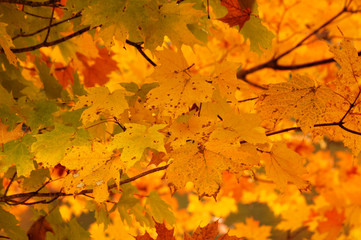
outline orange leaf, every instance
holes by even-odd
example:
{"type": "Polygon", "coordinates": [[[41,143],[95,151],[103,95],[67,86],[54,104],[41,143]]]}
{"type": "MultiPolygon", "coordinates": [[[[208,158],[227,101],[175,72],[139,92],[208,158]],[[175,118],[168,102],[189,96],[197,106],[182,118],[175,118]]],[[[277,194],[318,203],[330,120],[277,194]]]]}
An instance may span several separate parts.
{"type": "Polygon", "coordinates": [[[116,62],[112,58],[113,54],[109,55],[107,49],[103,48],[99,50],[99,57],[95,58],[93,64],[89,64],[89,59],[81,53],[77,52],[76,54],[81,63],[84,65],[82,72],[84,76],[84,85],[87,87],[93,87],[97,85],[103,85],[109,81],[108,74],[117,69],[116,62]]]}
{"type": "Polygon", "coordinates": [[[24,132],[22,130],[22,124],[19,124],[14,130],[10,131],[8,131],[8,125],[4,125],[0,120],[0,145],[19,138],[23,136],[24,134],[24,132]]]}
{"type": "Polygon", "coordinates": [[[328,236],[327,239],[336,239],[343,226],[343,223],[345,219],[344,210],[340,213],[338,213],[336,208],[333,209],[325,212],[324,216],[328,219],[326,221],[320,222],[319,223],[317,230],[321,233],[323,233],[328,232],[328,236]]]}

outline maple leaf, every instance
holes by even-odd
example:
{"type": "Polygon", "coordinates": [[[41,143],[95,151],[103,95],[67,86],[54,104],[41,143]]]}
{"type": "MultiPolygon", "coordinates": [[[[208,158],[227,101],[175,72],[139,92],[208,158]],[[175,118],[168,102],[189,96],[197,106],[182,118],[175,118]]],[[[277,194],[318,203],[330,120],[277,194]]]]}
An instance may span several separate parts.
{"type": "Polygon", "coordinates": [[[110,149],[122,149],[122,153],[120,158],[123,163],[128,170],[130,168],[141,159],[145,150],[149,148],[157,150],[159,152],[165,152],[164,143],[164,135],[158,131],[166,126],[165,124],[157,124],[150,127],[140,124],[130,123],[128,124],[124,124],[126,131],[119,133],[115,135],[111,144],[110,145],[110,149]]]}
{"type": "Polygon", "coordinates": [[[215,88],[208,82],[208,77],[200,75],[193,75],[186,70],[190,67],[189,66],[181,50],[176,52],[166,48],[165,50],[156,52],[156,56],[159,58],[161,65],[157,67],[151,77],[152,78],[159,82],[160,86],[150,91],[148,95],[147,102],[149,103],[149,107],[153,109],[159,108],[165,116],[179,116],[181,113],[188,112],[190,107],[195,103],[205,102],[205,101],[209,100],[215,88]]]}
{"type": "Polygon", "coordinates": [[[270,85],[269,89],[264,91],[257,103],[257,109],[262,118],[269,120],[276,124],[279,120],[294,117],[297,122],[305,133],[309,132],[318,121],[322,117],[326,110],[326,103],[333,98],[333,92],[328,88],[321,85],[317,86],[315,82],[306,76],[294,75],[285,83],[279,83],[270,85]]]}
{"type": "Polygon", "coordinates": [[[125,94],[123,90],[116,90],[110,94],[108,88],[104,87],[98,87],[94,88],[90,88],[88,94],[78,97],[79,101],[75,104],[74,109],[75,110],[85,107],[89,107],[88,109],[84,110],[81,116],[84,125],[95,121],[99,119],[101,113],[106,116],[110,116],[111,118],[115,117],[119,118],[124,111],[124,110],[128,108],[128,104],[125,98],[125,94]]]}
{"type": "Polygon", "coordinates": [[[1,206],[0,211],[0,230],[5,232],[10,238],[15,239],[24,240],[28,239],[28,238],[25,232],[22,227],[19,226],[19,222],[14,215],[7,211],[5,211],[1,206]]]}
{"type": "Polygon", "coordinates": [[[222,61],[222,63],[216,65],[215,68],[214,72],[211,79],[213,85],[218,86],[221,95],[225,97],[233,102],[236,102],[235,94],[238,89],[240,89],[241,82],[236,78],[236,70],[239,66],[239,64],[237,63],[230,62],[226,61],[222,61]]]}
{"type": "Polygon", "coordinates": [[[245,221],[245,223],[235,223],[235,229],[230,230],[229,234],[231,235],[235,235],[240,238],[242,239],[257,240],[269,240],[270,238],[272,226],[261,226],[259,225],[260,221],[256,221],[252,218],[247,217],[245,221]]]}
{"type": "Polygon", "coordinates": [[[34,168],[33,155],[30,151],[30,147],[34,141],[33,137],[29,135],[25,135],[21,140],[13,141],[9,142],[4,145],[4,150],[2,153],[0,150],[0,158],[1,162],[0,167],[0,171],[4,172],[13,164],[17,165],[16,166],[18,176],[23,176],[28,177],[34,168]]]}
{"type": "Polygon", "coordinates": [[[54,235],[54,231],[49,223],[45,218],[45,216],[41,216],[34,222],[33,223],[27,233],[29,240],[46,240],[46,232],[52,232],[54,235]]]}
{"type": "Polygon", "coordinates": [[[76,131],[73,127],[69,127],[64,125],[56,124],[54,130],[41,134],[33,135],[38,140],[31,145],[31,152],[35,153],[35,160],[39,163],[43,163],[43,166],[49,167],[53,167],[57,165],[64,157],[66,152],[70,150],[71,146],[78,144],[78,145],[88,143],[88,135],[81,130],[76,131]]]}
{"type": "Polygon", "coordinates": [[[4,144],[8,142],[19,138],[23,136],[24,134],[22,127],[22,124],[18,124],[13,130],[9,131],[8,130],[9,126],[4,124],[0,121],[0,145],[4,144]]]}
{"type": "Polygon", "coordinates": [[[246,22],[240,32],[244,36],[245,40],[249,39],[250,41],[250,50],[257,53],[259,56],[263,53],[262,49],[266,50],[271,49],[272,45],[272,40],[275,36],[269,29],[262,24],[262,20],[257,16],[255,16],[251,15],[250,20],[246,22]]]}
{"type": "MultiPolygon", "coordinates": [[[[218,226],[218,219],[216,222],[210,223],[203,227],[198,226],[196,230],[193,233],[191,237],[188,233],[185,233],[184,238],[184,240],[197,240],[212,239],[216,239],[216,236],[217,237],[219,233],[218,226]]],[[[239,240],[242,239],[234,236],[230,236],[227,234],[223,234],[225,235],[220,236],[217,239],[222,240],[239,240]]]]}
{"type": "Polygon", "coordinates": [[[158,7],[157,11],[151,10],[153,18],[149,19],[150,21],[143,22],[141,26],[143,31],[141,34],[144,39],[145,47],[153,51],[157,46],[161,46],[164,40],[164,36],[168,36],[174,45],[178,48],[182,47],[182,44],[193,45],[197,43],[199,44],[201,43],[193,34],[189,29],[188,25],[191,24],[198,23],[201,17],[205,15],[202,11],[193,8],[194,3],[185,3],[179,4],[176,2],[171,2],[162,4],[158,7]]]}
{"type": "Polygon", "coordinates": [[[177,224],[176,223],[176,219],[174,215],[171,210],[171,206],[169,205],[161,199],[158,193],[154,191],[153,191],[148,195],[146,203],[150,206],[151,214],[153,218],[156,222],[156,224],[159,223],[163,222],[165,220],[168,224],[173,225],[177,224]]]}
{"type": "Polygon", "coordinates": [[[232,27],[238,25],[240,30],[242,28],[246,21],[250,20],[251,11],[254,0],[221,0],[221,5],[225,6],[226,7],[228,11],[227,15],[223,17],[218,19],[219,20],[229,24],[231,28],[232,27]]]}
{"type": "Polygon", "coordinates": [[[89,60],[86,56],[81,53],[77,52],[76,54],[78,59],[84,66],[80,68],[84,77],[84,85],[87,87],[93,87],[97,85],[101,86],[108,82],[109,78],[106,76],[113,71],[117,70],[116,62],[111,58],[113,54],[109,54],[106,48],[100,48],[99,51],[99,56],[94,59],[89,59],[93,62],[91,65],[89,60]]]}
{"type": "Polygon", "coordinates": [[[319,222],[317,229],[320,233],[328,233],[327,235],[327,239],[336,239],[343,227],[345,219],[345,213],[342,211],[340,214],[335,207],[334,209],[326,211],[324,215],[327,219],[327,220],[319,222]]]}
{"type": "Polygon", "coordinates": [[[337,78],[333,82],[336,88],[336,92],[337,92],[346,99],[350,102],[353,102],[360,90],[359,87],[360,83],[357,77],[361,75],[361,59],[358,55],[357,51],[350,40],[344,39],[339,46],[330,46],[330,51],[334,54],[334,58],[341,68],[339,70],[337,74],[337,78]]]}
{"type": "Polygon", "coordinates": [[[265,167],[267,176],[273,180],[280,188],[280,189],[284,190],[289,182],[294,184],[301,190],[305,190],[309,188],[309,183],[301,177],[306,173],[306,171],[303,165],[303,158],[296,153],[291,150],[283,143],[275,143],[272,147],[271,152],[264,155],[265,167]]]}
{"type": "MultiPolygon", "coordinates": [[[[249,153],[246,151],[251,151],[253,154],[255,149],[249,146],[235,150],[233,149],[233,153],[237,153],[241,156],[233,156],[230,159],[228,153],[218,152],[216,150],[223,151],[222,149],[218,148],[212,149],[212,145],[206,145],[206,148],[199,146],[195,143],[189,143],[171,152],[170,156],[173,160],[172,164],[167,169],[167,178],[172,192],[174,193],[176,190],[185,186],[187,182],[193,182],[196,190],[200,197],[207,196],[211,196],[216,197],[222,184],[222,175],[223,171],[229,171],[238,174],[251,167],[246,161],[252,162],[257,160],[250,160],[251,158],[247,159],[249,153]]],[[[253,159],[256,158],[252,156],[253,159]]]]}
{"type": "Polygon", "coordinates": [[[63,185],[64,190],[69,193],[77,193],[84,189],[91,187],[93,188],[93,196],[96,201],[101,202],[107,200],[109,195],[107,182],[111,179],[114,179],[117,183],[120,178],[120,170],[124,169],[124,168],[118,157],[113,157],[113,152],[101,143],[94,142],[91,146],[73,146],[70,151],[65,154],[65,156],[59,163],[71,170],[77,171],[65,177],[63,185]],[[78,166],[82,166],[80,170],[78,166]]]}
{"type": "Polygon", "coordinates": [[[10,50],[11,47],[15,47],[13,43],[12,39],[9,35],[6,30],[6,28],[8,24],[1,22],[0,23],[0,45],[2,49],[3,49],[10,64],[17,66],[17,58],[15,54],[10,50]]]}
{"type": "Polygon", "coordinates": [[[142,235],[138,236],[136,236],[135,240],[175,240],[174,233],[174,229],[169,229],[164,225],[166,224],[162,223],[155,222],[155,228],[158,235],[156,239],[152,238],[149,234],[150,233],[146,232],[142,235]]]}

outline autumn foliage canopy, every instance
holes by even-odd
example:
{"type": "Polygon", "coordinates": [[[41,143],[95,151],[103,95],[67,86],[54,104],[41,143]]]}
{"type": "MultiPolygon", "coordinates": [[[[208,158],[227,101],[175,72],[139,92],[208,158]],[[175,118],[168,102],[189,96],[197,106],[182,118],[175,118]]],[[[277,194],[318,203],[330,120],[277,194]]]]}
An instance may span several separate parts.
{"type": "Polygon", "coordinates": [[[0,0],[0,239],[80,239],[195,240],[212,239],[227,240],[250,239],[258,240],[275,239],[361,239],[361,56],[361,0],[333,0],[128,0],[0,0]]]}

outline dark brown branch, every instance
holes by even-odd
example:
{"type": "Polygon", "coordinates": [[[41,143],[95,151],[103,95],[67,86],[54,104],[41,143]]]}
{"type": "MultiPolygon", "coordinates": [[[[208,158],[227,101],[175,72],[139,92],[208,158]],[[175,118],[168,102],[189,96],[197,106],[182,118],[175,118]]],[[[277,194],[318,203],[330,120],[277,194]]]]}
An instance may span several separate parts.
{"type": "Polygon", "coordinates": [[[52,0],[41,2],[30,1],[20,0],[0,0],[0,3],[5,3],[16,4],[29,6],[34,7],[45,7],[43,6],[50,7],[61,7],[64,6],[59,3],[56,3],[61,1],[59,0],[52,0]]]}
{"type": "MultiPolygon", "coordinates": [[[[347,9],[347,5],[333,17],[327,21],[319,27],[305,37],[294,46],[293,47],[274,58],[273,58],[266,62],[248,69],[240,69],[237,73],[237,78],[242,80],[254,86],[254,84],[246,80],[247,75],[258,71],[266,68],[270,68],[276,70],[293,70],[303,68],[310,67],[323,64],[332,62],[334,59],[327,59],[304,64],[289,66],[278,65],[278,61],[283,57],[290,53],[299,47],[308,39],[315,34],[328,25],[344,13],[347,12],[353,13],[353,11],[347,9]]],[[[263,89],[264,87],[258,85],[257,87],[263,89]]]]}
{"type": "Polygon", "coordinates": [[[158,65],[156,64],[144,53],[143,48],[141,45],[143,43],[135,43],[131,41],[127,40],[126,39],[126,43],[136,48],[141,55],[153,66],[155,67],[158,65]]]}
{"type": "Polygon", "coordinates": [[[43,42],[46,43],[47,43],[48,38],[50,33],[52,23],[54,15],[55,8],[54,4],[55,6],[55,1],[53,0],[53,6],[51,16],[49,22],[48,28],[47,31],[45,38],[43,42]]]}
{"type": "Polygon", "coordinates": [[[52,24],[49,26],[47,26],[36,31],[31,33],[26,34],[22,33],[17,35],[12,38],[12,40],[14,40],[20,37],[28,37],[33,36],[48,29],[49,28],[56,26],[65,22],[67,22],[73,19],[78,18],[82,16],[80,12],[78,12],[73,16],[69,18],[63,20],[52,24]]]}
{"type": "MultiPolygon", "coordinates": [[[[83,195],[88,194],[93,192],[93,190],[92,189],[88,189],[84,190],[77,194],[66,193],[62,192],[44,193],[40,193],[40,188],[38,191],[32,192],[23,193],[6,196],[7,195],[0,196],[0,202],[4,202],[8,204],[9,205],[26,205],[43,204],[47,204],[54,201],[59,198],[62,197],[68,196],[83,195]],[[41,200],[29,203],[25,202],[34,197],[53,198],[49,200],[41,200]],[[17,201],[14,199],[23,199],[24,198],[27,200],[25,201],[17,201]]],[[[145,176],[152,173],[167,169],[169,165],[169,164],[164,166],[155,168],[144,172],[133,177],[119,182],[119,184],[114,184],[108,187],[110,189],[120,186],[133,181],[137,179],[145,176]]],[[[43,188],[47,183],[40,187],[43,188]]]]}
{"type": "Polygon", "coordinates": [[[344,13],[348,11],[347,7],[345,6],[342,10],[333,17],[320,26],[312,32],[310,33],[295,45],[295,46],[281,54],[273,60],[277,62],[280,59],[293,51],[299,47],[302,46],[303,43],[318,32],[322,29],[328,25],[344,13]]]}
{"type": "MultiPolygon", "coordinates": [[[[13,53],[20,53],[24,52],[33,51],[37,49],[39,49],[43,47],[47,47],[56,45],[66,41],[70,39],[80,35],[83,33],[93,29],[97,28],[98,26],[94,27],[86,27],[65,37],[49,42],[43,42],[39,44],[33,46],[21,48],[17,48],[11,49],[13,53]]],[[[4,53],[4,49],[0,49],[0,53],[4,53]]]]}
{"type": "Polygon", "coordinates": [[[10,180],[9,184],[8,185],[5,190],[4,195],[5,197],[7,194],[9,189],[15,178],[17,174],[17,172],[15,172],[10,180]]]}

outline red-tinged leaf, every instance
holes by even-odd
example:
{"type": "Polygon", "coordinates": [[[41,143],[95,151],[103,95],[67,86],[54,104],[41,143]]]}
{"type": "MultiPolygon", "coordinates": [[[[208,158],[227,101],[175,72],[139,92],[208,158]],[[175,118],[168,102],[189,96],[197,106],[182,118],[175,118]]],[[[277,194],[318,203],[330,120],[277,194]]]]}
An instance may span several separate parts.
{"type": "Polygon", "coordinates": [[[29,238],[29,240],[46,240],[46,232],[50,232],[54,233],[54,232],[51,226],[45,218],[44,216],[41,216],[38,220],[34,222],[28,231],[27,234],[29,238]]]}
{"type": "Polygon", "coordinates": [[[160,223],[155,222],[155,225],[156,231],[158,235],[157,240],[175,240],[174,233],[174,228],[169,230],[170,229],[167,229],[164,223],[160,224],[160,223]]]}
{"type": "Polygon", "coordinates": [[[228,233],[218,238],[218,240],[240,240],[245,238],[240,238],[236,236],[229,236],[228,233]]]}
{"type": "Polygon", "coordinates": [[[174,228],[172,229],[167,229],[167,228],[164,223],[160,224],[160,223],[155,222],[155,225],[156,231],[158,235],[156,239],[152,238],[147,231],[146,233],[142,235],[136,237],[136,240],[175,240],[174,233],[174,228]]]}
{"type": "Polygon", "coordinates": [[[209,224],[204,227],[198,227],[190,237],[190,235],[186,233],[184,236],[184,240],[199,240],[210,239],[214,239],[218,234],[218,219],[217,221],[209,224]]]}
{"type": "Polygon", "coordinates": [[[145,232],[145,234],[138,236],[137,235],[135,239],[138,240],[154,240],[149,234],[148,232],[145,232]]]}
{"type": "Polygon", "coordinates": [[[245,23],[247,21],[250,19],[251,11],[252,6],[254,2],[254,0],[221,0],[221,5],[225,6],[226,7],[228,11],[227,15],[217,20],[219,20],[229,24],[230,26],[231,27],[239,25],[239,29],[241,29],[245,23]]]}
{"type": "Polygon", "coordinates": [[[343,211],[339,213],[336,208],[333,209],[325,212],[324,216],[328,219],[325,221],[319,222],[317,229],[320,233],[328,233],[328,235],[327,239],[336,239],[340,232],[343,227],[343,224],[345,220],[345,215],[344,211],[343,211]]]}
{"type": "Polygon", "coordinates": [[[58,81],[63,87],[65,89],[69,84],[73,84],[74,80],[74,74],[73,76],[74,69],[70,66],[64,66],[63,64],[59,63],[54,63],[54,72],[55,76],[58,81]]]}
{"type": "Polygon", "coordinates": [[[99,50],[99,57],[93,59],[89,59],[81,53],[77,52],[76,55],[80,62],[84,65],[81,70],[84,77],[84,85],[87,87],[93,87],[97,85],[101,86],[108,82],[109,78],[106,76],[113,71],[117,69],[116,62],[112,58],[113,54],[108,54],[107,49],[103,48],[99,50]]]}

